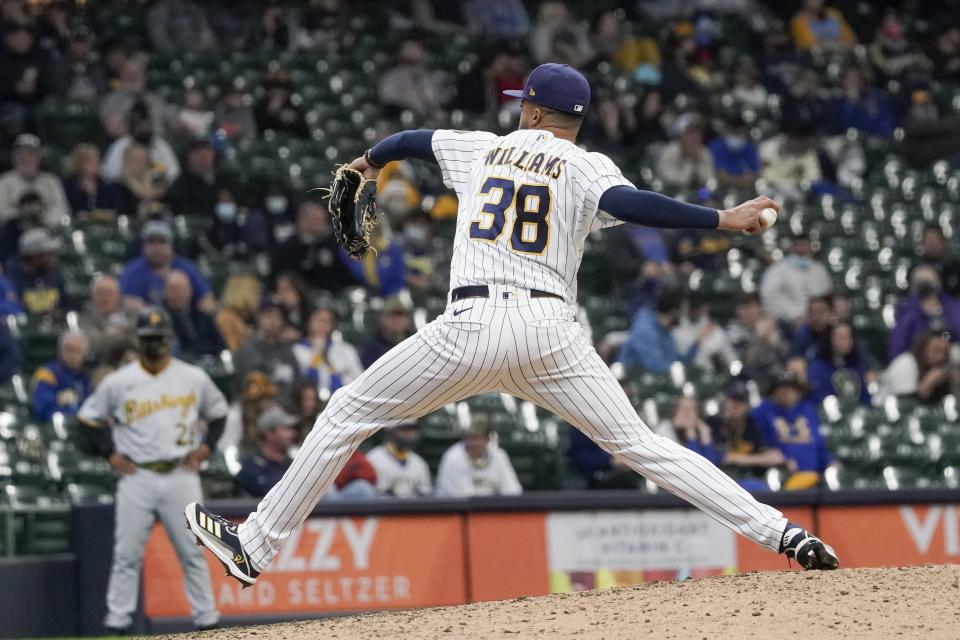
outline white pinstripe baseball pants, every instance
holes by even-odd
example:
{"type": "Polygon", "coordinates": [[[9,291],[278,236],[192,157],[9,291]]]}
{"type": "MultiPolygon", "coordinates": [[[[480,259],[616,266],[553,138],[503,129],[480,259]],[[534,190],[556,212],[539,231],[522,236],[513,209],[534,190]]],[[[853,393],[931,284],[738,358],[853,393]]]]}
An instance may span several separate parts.
{"type": "Polygon", "coordinates": [[[778,510],[759,502],[701,455],[651,432],[638,416],[615,377],[585,337],[570,308],[558,298],[529,298],[527,292],[491,285],[491,297],[466,299],[450,304],[444,314],[386,354],[353,382],[335,393],[286,473],[239,529],[240,540],[258,570],[266,567],[295,527],[300,526],[358,445],[382,428],[414,420],[446,404],[483,392],[503,392],[534,402],[581,429],[606,451],[621,456],[635,471],[766,548],[777,552],[787,521],[778,510]]]}

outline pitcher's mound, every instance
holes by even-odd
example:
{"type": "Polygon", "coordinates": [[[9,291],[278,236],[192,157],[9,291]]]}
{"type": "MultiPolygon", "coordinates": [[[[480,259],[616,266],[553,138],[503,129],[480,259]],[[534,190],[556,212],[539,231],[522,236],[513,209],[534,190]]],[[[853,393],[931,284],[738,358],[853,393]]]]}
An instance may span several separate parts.
{"type": "Polygon", "coordinates": [[[206,640],[242,639],[247,640],[351,640],[465,638],[473,639],[510,638],[546,640],[556,638],[598,639],[653,638],[691,639],[714,638],[778,640],[782,638],[895,638],[954,639],[960,636],[960,566],[925,566],[920,567],[849,569],[830,572],[767,572],[670,582],[656,582],[609,590],[545,596],[451,607],[383,613],[246,628],[234,628],[186,636],[206,640]]]}

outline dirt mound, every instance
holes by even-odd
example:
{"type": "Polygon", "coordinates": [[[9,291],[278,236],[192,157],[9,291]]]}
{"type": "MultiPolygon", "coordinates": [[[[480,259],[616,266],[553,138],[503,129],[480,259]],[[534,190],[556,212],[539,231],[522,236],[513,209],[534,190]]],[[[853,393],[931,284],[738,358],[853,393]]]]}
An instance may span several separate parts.
{"type": "Polygon", "coordinates": [[[180,638],[267,640],[352,640],[461,638],[468,639],[513,638],[551,639],[556,638],[600,639],[647,638],[760,638],[767,640],[789,637],[816,638],[957,638],[960,631],[960,566],[927,566],[922,567],[851,569],[829,572],[768,572],[706,578],[676,582],[653,582],[632,587],[440,608],[383,613],[191,634],[180,638]]]}

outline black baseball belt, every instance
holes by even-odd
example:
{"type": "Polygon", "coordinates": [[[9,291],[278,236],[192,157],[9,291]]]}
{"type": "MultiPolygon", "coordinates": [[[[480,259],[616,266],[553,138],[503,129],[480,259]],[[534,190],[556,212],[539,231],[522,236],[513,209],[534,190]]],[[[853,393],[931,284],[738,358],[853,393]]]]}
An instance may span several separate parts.
{"type": "Polygon", "coordinates": [[[135,462],[134,464],[138,467],[162,474],[170,473],[181,465],[184,459],[171,459],[169,460],[163,460],[139,463],[135,462]]]}
{"type": "MultiPolygon", "coordinates": [[[[451,302],[455,302],[459,300],[471,298],[486,298],[490,297],[489,287],[485,285],[477,285],[473,286],[467,286],[455,288],[451,292],[451,302]]],[[[528,289],[531,298],[551,298],[563,300],[563,297],[557,294],[535,289],[528,289]]]]}

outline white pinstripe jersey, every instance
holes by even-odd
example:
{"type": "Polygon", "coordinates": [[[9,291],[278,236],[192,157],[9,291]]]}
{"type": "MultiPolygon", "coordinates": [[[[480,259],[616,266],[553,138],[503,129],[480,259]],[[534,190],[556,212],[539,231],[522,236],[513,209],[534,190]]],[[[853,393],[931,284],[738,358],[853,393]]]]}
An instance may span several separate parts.
{"type": "Polygon", "coordinates": [[[581,261],[585,239],[591,230],[619,224],[618,220],[598,209],[599,198],[607,189],[619,185],[632,185],[606,155],[586,151],[543,130],[525,129],[501,137],[489,132],[438,130],[433,133],[432,146],[446,185],[457,193],[459,204],[450,282],[451,289],[463,286],[489,284],[515,286],[519,289],[536,289],[560,295],[569,303],[575,303],[577,288],[576,275],[581,261]]]}

